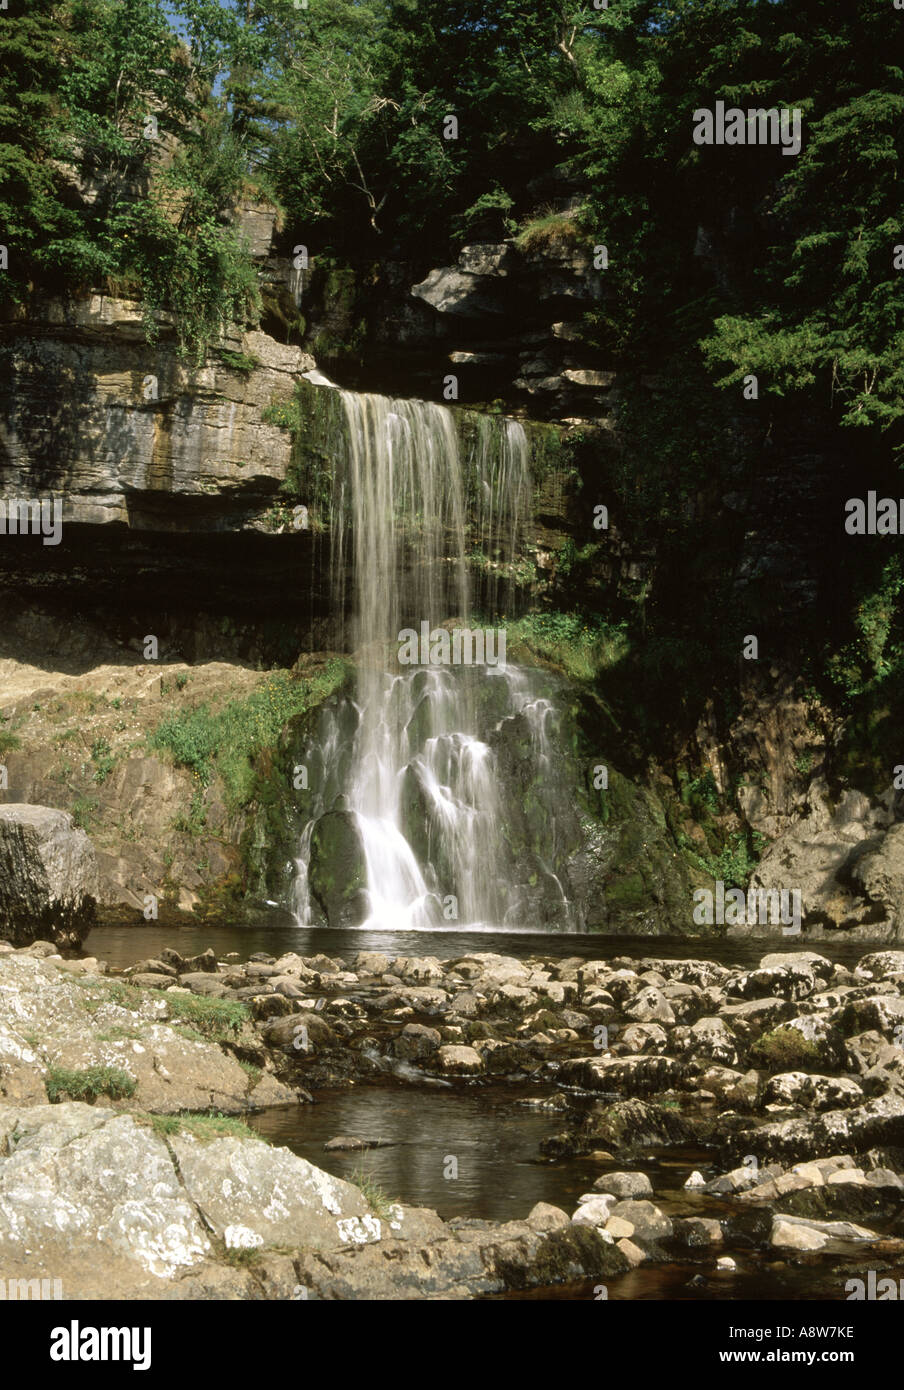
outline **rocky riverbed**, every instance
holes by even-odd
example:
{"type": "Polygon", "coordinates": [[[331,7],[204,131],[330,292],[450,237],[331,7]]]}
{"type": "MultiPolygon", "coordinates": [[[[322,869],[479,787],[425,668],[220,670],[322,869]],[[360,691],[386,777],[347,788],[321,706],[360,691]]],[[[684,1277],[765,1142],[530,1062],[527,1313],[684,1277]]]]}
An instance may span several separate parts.
{"type": "Polygon", "coordinates": [[[7,1278],[60,1277],[67,1297],[190,1298],[477,1298],[529,1290],[618,1292],[646,1271],[686,1269],[685,1289],[743,1278],[794,1284],[798,1296],[845,1297],[845,1281],[871,1269],[896,1275],[904,1259],[904,951],[878,949],[845,966],[808,950],[767,951],[754,969],[708,959],[512,957],[481,951],[447,960],[359,951],[349,958],[256,953],[246,962],[207,950],[187,959],[171,947],[116,974],[95,958],[63,959],[49,942],[18,949],[0,942],[0,1255],[7,1278]],[[255,1136],[256,1116],[283,1112],[301,1136],[311,1103],[336,1092],[400,1087],[449,1095],[500,1088],[549,1122],[536,1159],[547,1166],[584,1163],[586,1189],[562,1204],[534,1201],[516,1219],[499,1222],[406,1204],[404,1191],[386,1194],[362,1172],[354,1183],[326,1171],[342,1155],[367,1152],[381,1137],[372,1131],[332,1135],[318,1163],[255,1136]]]}

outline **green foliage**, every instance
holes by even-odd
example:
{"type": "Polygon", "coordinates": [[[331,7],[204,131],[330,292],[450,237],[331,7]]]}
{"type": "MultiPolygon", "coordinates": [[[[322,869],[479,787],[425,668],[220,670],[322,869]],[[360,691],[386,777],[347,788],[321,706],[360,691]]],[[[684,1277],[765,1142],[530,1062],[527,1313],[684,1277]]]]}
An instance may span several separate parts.
{"type": "Polygon", "coordinates": [[[150,737],[151,748],[168,750],[176,763],[189,769],[201,788],[206,787],[216,771],[223,780],[230,800],[234,806],[246,805],[254,793],[259,765],[264,755],[275,749],[281,733],[290,720],[320,703],[342,683],[347,673],[344,662],[337,659],[327,663],[321,672],[307,679],[284,672],[274,672],[267,676],[260,687],[245,698],[231,701],[218,711],[212,711],[206,704],[165,717],[150,737]]]}
{"type": "MultiPolygon", "coordinates": [[[[242,352],[236,352],[225,349],[220,349],[218,354],[224,365],[231,369],[248,375],[259,366],[259,361],[255,356],[242,352]]],[[[177,678],[177,686],[181,678],[183,686],[187,678],[183,672],[177,678]]]]}
{"type": "Polygon", "coordinates": [[[398,1204],[386,1194],[385,1190],[377,1183],[373,1176],[361,1168],[353,1171],[348,1180],[359,1187],[373,1213],[378,1217],[384,1220],[391,1220],[395,1215],[398,1204]]]}
{"type": "Polygon", "coordinates": [[[115,766],[116,758],[107,739],[103,737],[99,737],[93,741],[91,749],[91,756],[95,766],[94,781],[99,784],[105,781],[115,766]]]}
{"type": "Polygon", "coordinates": [[[182,1020],[209,1041],[218,1042],[230,1041],[250,1017],[248,1007],[240,1001],[216,999],[201,995],[175,995],[171,992],[150,991],[150,996],[164,999],[171,1018],[182,1020]]]}
{"type": "Polygon", "coordinates": [[[21,741],[17,735],[11,731],[0,728],[0,756],[15,750],[21,746],[21,741]]]}
{"type": "Polygon", "coordinates": [[[679,834],[679,840],[688,857],[714,880],[724,882],[726,886],[746,890],[751,876],[759,861],[767,840],[760,832],[754,831],[748,833],[740,831],[733,833],[717,852],[706,855],[699,854],[685,835],[679,834]]]}
{"type": "Polygon", "coordinates": [[[698,819],[704,814],[715,816],[719,810],[719,793],[713,774],[709,769],[695,779],[687,779],[686,774],[678,773],[681,801],[690,807],[698,819]]]}
{"type": "Polygon", "coordinates": [[[84,797],[76,797],[71,806],[71,813],[74,827],[89,831],[100,817],[100,807],[98,801],[92,798],[84,797]]]}
{"type": "Polygon", "coordinates": [[[555,666],[575,682],[591,682],[603,671],[621,661],[629,648],[626,622],[611,625],[598,616],[553,611],[529,614],[513,623],[507,623],[507,644],[514,655],[522,647],[530,656],[555,666]]]}
{"type": "Polygon", "coordinates": [[[827,657],[827,672],[836,689],[847,702],[853,697],[870,693],[886,682],[893,680],[899,682],[904,674],[904,612],[901,607],[904,588],[904,563],[898,554],[884,560],[874,579],[861,581],[861,591],[853,617],[854,637],[827,657]]]}
{"type": "Polygon", "coordinates": [[[91,1102],[103,1095],[115,1100],[127,1098],[134,1094],[137,1082],[126,1072],[118,1068],[98,1065],[79,1070],[73,1070],[57,1067],[50,1067],[45,1076],[45,1087],[50,1103],[57,1103],[64,1099],[91,1102]]]}
{"type": "Polygon", "coordinates": [[[553,211],[529,220],[515,238],[515,244],[521,252],[544,251],[555,251],[559,249],[572,249],[580,238],[579,229],[574,217],[553,211]]]}
{"type": "Polygon", "coordinates": [[[121,981],[114,981],[96,1002],[98,1006],[105,1001],[134,1012],[138,1010],[146,996],[139,988],[129,985],[121,981]]]}
{"type": "Polygon", "coordinates": [[[148,1118],[153,1131],[162,1139],[178,1134],[187,1134],[203,1142],[223,1138],[252,1139],[261,1142],[268,1142],[240,1119],[217,1112],[207,1113],[183,1112],[177,1115],[153,1115],[148,1118]]]}

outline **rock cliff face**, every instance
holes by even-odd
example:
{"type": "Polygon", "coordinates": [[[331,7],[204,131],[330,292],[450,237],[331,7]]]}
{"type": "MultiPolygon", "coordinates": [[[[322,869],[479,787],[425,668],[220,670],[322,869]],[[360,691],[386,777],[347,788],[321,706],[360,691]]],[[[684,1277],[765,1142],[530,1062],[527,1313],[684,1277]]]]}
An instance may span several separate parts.
{"type": "Polygon", "coordinates": [[[473,243],[462,248],[454,265],[420,268],[391,262],[370,267],[338,267],[312,262],[304,303],[309,335],[318,358],[358,383],[392,394],[441,399],[447,375],[454,375],[462,402],[504,401],[509,409],[526,409],[539,419],[591,418],[605,422],[615,398],[616,377],[593,350],[582,342],[575,326],[586,312],[606,302],[605,269],[598,264],[599,252],[565,214],[552,220],[546,235],[532,242],[473,243]]]}
{"type": "Polygon", "coordinates": [[[70,305],[49,302],[28,325],[7,324],[3,333],[4,393],[0,438],[4,492],[7,497],[63,496],[63,523],[124,524],[134,531],[159,530],[192,533],[249,529],[276,530],[272,511],[289,463],[290,443],[284,431],[265,422],[264,409],[289,399],[299,376],[315,367],[310,355],[254,331],[228,340],[195,371],[177,358],[170,325],[163,324],[158,345],[146,344],[140,304],[96,295],[70,305]]]}

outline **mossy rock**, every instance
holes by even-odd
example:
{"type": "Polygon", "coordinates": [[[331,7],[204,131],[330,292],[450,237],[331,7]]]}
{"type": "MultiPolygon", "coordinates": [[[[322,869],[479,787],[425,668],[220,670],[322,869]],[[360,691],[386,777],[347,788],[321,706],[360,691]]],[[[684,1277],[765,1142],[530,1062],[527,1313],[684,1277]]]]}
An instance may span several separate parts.
{"type": "Polygon", "coordinates": [[[354,814],[347,811],[329,811],[318,820],[312,836],[309,877],[311,894],[324,913],[330,928],[358,927],[368,916],[366,891],[367,875],[364,851],[354,814]]]}

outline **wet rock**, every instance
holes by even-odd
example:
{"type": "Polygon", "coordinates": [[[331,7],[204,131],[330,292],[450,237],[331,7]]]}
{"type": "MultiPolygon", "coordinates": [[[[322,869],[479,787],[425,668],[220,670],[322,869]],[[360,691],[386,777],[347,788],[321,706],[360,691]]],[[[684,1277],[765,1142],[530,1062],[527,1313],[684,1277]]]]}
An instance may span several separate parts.
{"type": "Polygon", "coordinates": [[[729,996],[747,999],[773,997],[796,1001],[811,995],[817,988],[817,976],[806,964],[798,961],[790,962],[759,969],[737,977],[728,984],[726,992],[729,996]]]}
{"type": "Polygon", "coordinates": [[[786,1121],[766,1124],[755,1130],[747,1130],[732,1138],[731,1144],[745,1153],[755,1153],[764,1160],[779,1159],[788,1162],[798,1162],[836,1152],[842,1146],[856,1152],[876,1146],[904,1146],[904,1098],[890,1094],[872,1099],[863,1105],[844,1110],[828,1111],[811,1119],[786,1121]]]}
{"type": "Polygon", "coordinates": [[[757,1171],[746,1165],[729,1171],[712,1179],[703,1186],[702,1190],[715,1196],[737,1194],[755,1187],[759,1180],[757,1171]]]}
{"type": "Polygon", "coordinates": [[[578,1208],[573,1214],[571,1220],[574,1224],[598,1227],[605,1227],[610,1217],[615,1201],[611,1195],[603,1196],[597,1196],[593,1194],[588,1194],[581,1198],[578,1208]]]}
{"type": "Polygon", "coordinates": [[[317,821],[311,839],[309,867],[310,894],[323,913],[329,927],[339,929],[359,926],[367,918],[368,908],[366,894],[367,876],[365,855],[354,813],[347,811],[329,811],[317,821]]]}
{"type": "MultiPolygon", "coordinates": [[[[218,964],[216,954],[210,947],[199,954],[184,960],[179,971],[180,975],[187,972],[217,972],[218,964]]],[[[250,964],[246,969],[248,973],[252,973],[253,968],[250,964]]]]}
{"type": "Polygon", "coordinates": [[[714,1219],[697,1217],[676,1218],[674,1222],[674,1237],[682,1244],[690,1248],[706,1247],[721,1243],[724,1238],[720,1222],[714,1219]]]}
{"type": "Polygon", "coordinates": [[[844,1077],[826,1077],[797,1071],[775,1075],[767,1081],[764,1090],[764,1103],[769,1104],[803,1105],[818,1110],[826,1110],[860,1104],[864,1099],[863,1090],[854,1080],[844,1077]]]}
{"type": "Polygon", "coordinates": [[[215,977],[205,972],[191,972],[180,975],[180,984],[190,989],[192,993],[211,998],[224,998],[229,992],[225,984],[215,977]]]}
{"type": "MultiPolygon", "coordinates": [[[[261,994],[253,992],[247,1000],[253,1017],[256,1021],[265,1023],[278,1018],[292,1016],[298,1013],[298,1007],[294,1000],[280,993],[261,994]]],[[[240,997],[246,992],[242,991],[240,997]]]]}
{"type": "Polygon", "coordinates": [[[592,1113],[577,1122],[573,1128],[541,1141],[540,1151],[550,1157],[588,1153],[600,1149],[619,1151],[626,1157],[633,1151],[651,1147],[688,1142],[690,1132],[686,1123],[675,1111],[639,1100],[616,1101],[601,1113],[592,1113]]]}
{"type": "Polygon", "coordinates": [[[775,1215],[769,1242],[772,1246],[807,1252],[822,1249],[832,1241],[857,1242],[879,1240],[878,1234],[868,1229],[849,1222],[837,1221],[822,1222],[788,1215],[775,1215]]]}
{"type": "Polygon", "coordinates": [[[705,1059],[732,1068],[738,1061],[736,1039],[723,1020],[717,1017],[703,1017],[691,1026],[688,1050],[692,1056],[705,1059]]]}
{"type": "Polygon", "coordinates": [[[816,1015],[799,1015],[782,1022],[779,1028],[760,1038],[751,1052],[751,1059],[778,1070],[782,1060],[786,1062],[785,1069],[791,1070],[787,1063],[794,1054],[805,1060],[802,1066],[833,1070],[843,1070],[847,1057],[844,1038],[832,1016],[816,1015]]]}
{"type": "Polygon", "coordinates": [[[629,1096],[647,1096],[659,1093],[679,1084],[687,1075],[687,1068],[672,1058],[639,1056],[620,1058],[605,1057],[597,1058],[574,1058],[563,1062],[557,1077],[561,1084],[582,1089],[619,1093],[629,1096]]]}
{"type": "Polygon", "coordinates": [[[630,1266],[625,1256],[596,1229],[570,1223],[545,1232],[535,1230],[526,1222],[492,1223],[476,1221],[442,1223],[435,1213],[415,1213],[404,1207],[397,1231],[384,1229],[381,1241],[338,1254],[326,1252],[298,1257],[299,1278],[320,1298],[341,1299],[426,1300],[470,1297],[592,1278],[605,1279],[625,1272],[630,1266]]]}
{"type": "Polygon", "coordinates": [[[864,955],[859,961],[853,972],[855,979],[880,980],[895,975],[904,974],[904,951],[896,950],[883,950],[864,955]]]}
{"type": "Polygon", "coordinates": [[[296,1012],[289,1015],[271,1020],[262,1027],[262,1036],[269,1046],[293,1053],[301,1058],[312,1045],[319,1046],[330,1044],[334,1039],[334,1031],[318,1012],[296,1012]]]}
{"type": "Polygon", "coordinates": [[[624,1238],[618,1240],[616,1244],[618,1250],[627,1260],[630,1267],[634,1268],[645,1262],[648,1255],[629,1239],[624,1238]]]}
{"type": "Polygon", "coordinates": [[[899,1031],[904,1025],[904,998],[896,994],[882,994],[867,998],[854,999],[846,1003],[842,1013],[840,1026],[846,1035],[870,1031],[876,1031],[889,1041],[896,1041],[902,1035],[899,1031]]]}
{"type": "Polygon", "coordinates": [[[168,977],[174,980],[179,976],[176,968],[159,959],[147,959],[137,963],[126,972],[130,976],[137,974],[155,974],[168,977]]]}
{"type": "Polygon", "coordinates": [[[129,976],[129,983],[139,988],[163,990],[167,990],[175,984],[175,980],[163,974],[137,971],[129,976]]]}
{"type": "Polygon", "coordinates": [[[618,1034],[620,1042],[633,1053],[660,1053],[666,1051],[669,1046],[669,1035],[663,1027],[657,1023],[642,1024],[633,1022],[618,1034]]]}
{"type": "Polygon", "coordinates": [[[410,1061],[419,1061],[431,1057],[441,1047],[442,1037],[438,1030],[420,1024],[406,1024],[393,1045],[393,1053],[396,1057],[410,1061]]]}
{"type": "Polygon", "coordinates": [[[378,977],[388,971],[391,962],[391,958],[379,952],[359,951],[354,958],[354,967],[357,973],[371,975],[378,977]]]}
{"type": "Polygon", "coordinates": [[[634,1242],[645,1248],[651,1245],[657,1245],[673,1235],[673,1222],[659,1208],[648,1200],[620,1200],[612,1209],[612,1217],[621,1219],[633,1227],[630,1237],[634,1242]]]}
{"type": "Polygon", "coordinates": [[[444,980],[444,970],[440,961],[435,957],[400,957],[395,960],[394,965],[395,973],[404,981],[412,981],[417,984],[429,984],[444,980]]]}
{"type": "Polygon", "coordinates": [[[793,1002],[768,998],[747,1001],[739,1004],[727,1004],[720,1011],[720,1016],[738,1036],[753,1039],[795,1017],[796,1011],[793,1002]]]}
{"type": "Polygon", "coordinates": [[[417,1012],[429,1015],[434,1015],[446,1012],[449,1007],[449,994],[444,990],[434,987],[413,986],[399,989],[397,997],[400,1004],[417,1012]]]}
{"type": "Polygon", "coordinates": [[[323,1147],[325,1152],[352,1152],[393,1146],[395,1141],[382,1139],[365,1139],[353,1136],[336,1136],[325,1143],[323,1147]]]}

